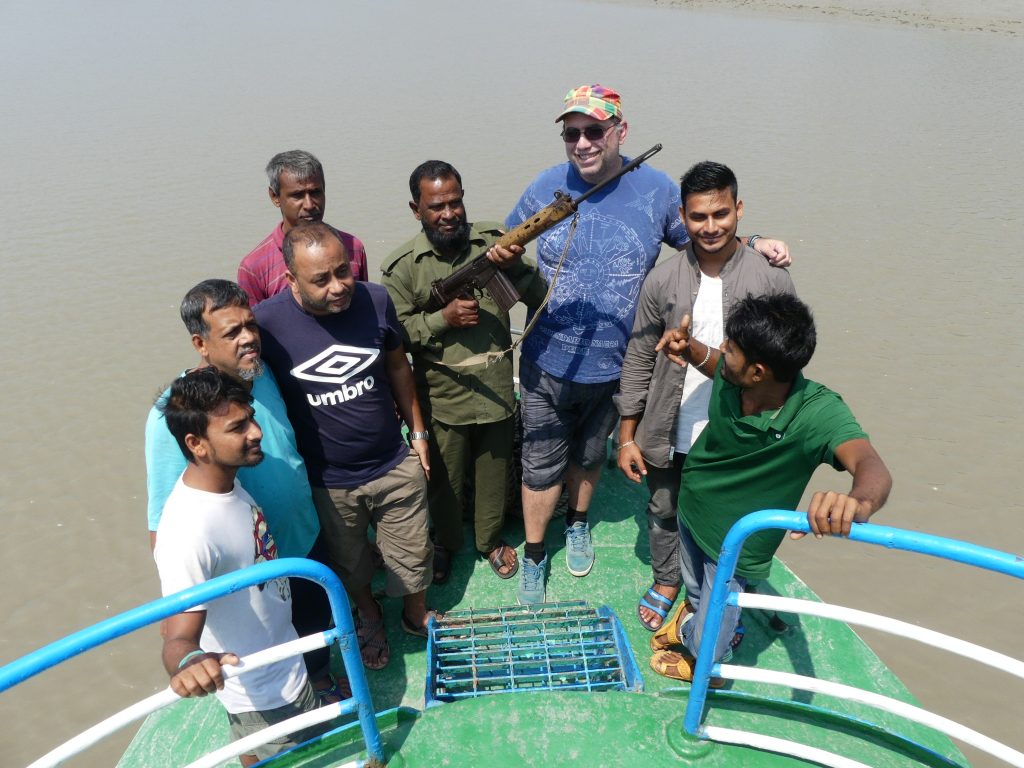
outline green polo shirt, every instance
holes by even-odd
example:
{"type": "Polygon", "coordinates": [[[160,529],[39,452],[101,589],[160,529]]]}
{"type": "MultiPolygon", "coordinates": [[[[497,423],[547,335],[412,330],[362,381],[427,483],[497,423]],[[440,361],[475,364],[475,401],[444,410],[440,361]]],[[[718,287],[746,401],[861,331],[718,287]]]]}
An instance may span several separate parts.
{"type": "MultiPolygon", "coordinates": [[[[395,250],[384,262],[382,282],[393,300],[403,331],[406,350],[412,355],[414,372],[420,404],[434,419],[453,425],[498,422],[510,416],[514,405],[513,364],[509,354],[493,364],[454,369],[447,366],[484,352],[500,351],[511,346],[509,312],[502,312],[486,290],[476,293],[479,304],[479,324],[468,328],[449,328],[440,311],[424,312],[433,280],[445,278],[487,251],[501,234],[500,224],[483,221],[471,226],[469,246],[452,259],[437,254],[423,232],[395,250]]],[[[523,260],[505,271],[527,305],[536,306],[543,298],[547,286],[537,267],[523,260]]]]}
{"type": "MultiPolygon", "coordinates": [[[[816,467],[824,462],[844,471],[835,456],[836,447],[852,439],[868,438],[839,394],[798,374],[787,400],[778,410],[743,416],[739,388],[721,378],[721,360],[714,379],[709,411],[709,423],[689,453],[684,466],[679,500],[681,516],[691,535],[708,557],[717,560],[724,538],[733,524],[750,512],[768,508],[795,509],[816,467]]],[[[737,572],[748,579],[767,579],[772,559],[786,532],[770,530],[749,537],[740,556],[737,572]]]]}

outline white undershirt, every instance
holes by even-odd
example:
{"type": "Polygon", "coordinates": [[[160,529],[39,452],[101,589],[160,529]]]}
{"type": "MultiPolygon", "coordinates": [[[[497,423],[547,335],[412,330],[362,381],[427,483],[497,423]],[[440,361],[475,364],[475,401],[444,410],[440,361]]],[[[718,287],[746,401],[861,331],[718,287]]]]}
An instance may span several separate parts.
{"type": "MultiPolygon", "coordinates": [[[[677,418],[673,452],[688,453],[708,422],[708,411],[713,381],[703,374],[695,364],[688,364],[677,418]]],[[[713,278],[702,274],[700,286],[693,306],[690,335],[712,349],[717,349],[724,339],[722,284],[721,278],[713,278]]]]}

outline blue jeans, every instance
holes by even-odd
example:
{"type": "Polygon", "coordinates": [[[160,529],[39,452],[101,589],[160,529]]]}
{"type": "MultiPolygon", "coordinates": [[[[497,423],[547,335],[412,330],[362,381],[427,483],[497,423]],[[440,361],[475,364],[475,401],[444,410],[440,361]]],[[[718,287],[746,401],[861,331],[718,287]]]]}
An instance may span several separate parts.
{"type": "MultiPolygon", "coordinates": [[[[689,534],[684,522],[679,519],[680,555],[682,579],[688,601],[693,607],[695,615],[683,625],[681,636],[685,646],[695,658],[701,645],[703,630],[717,569],[717,563],[706,555],[689,534]]],[[[727,661],[731,656],[730,645],[740,621],[741,609],[737,606],[726,605],[719,635],[716,641],[714,658],[716,662],[727,661]]],[[[735,574],[729,585],[731,591],[744,592],[748,580],[735,574]]]]}

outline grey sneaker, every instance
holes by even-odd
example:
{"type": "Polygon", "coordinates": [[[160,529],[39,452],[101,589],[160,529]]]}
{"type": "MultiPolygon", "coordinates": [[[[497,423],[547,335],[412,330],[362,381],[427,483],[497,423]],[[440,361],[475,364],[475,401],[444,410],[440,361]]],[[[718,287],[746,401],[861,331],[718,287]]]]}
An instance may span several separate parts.
{"type": "Polygon", "coordinates": [[[566,561],[568,570],[573,576],[582,577],[588,575],[594,564],[595,558],[589,524],[581,521],[575,523],[566,529],[565,533],[566,541],[566,561]]]}
{"type": "Polygon", "coordinates": [[[529,558],[524,556],[521,560],[521,577],[517,592],[517,597],[519,605],[528,605],[545,602],[545,591],[546,571],[548,564],[548,558],[546,554],[540,564],[536,564],[529,558]]]}

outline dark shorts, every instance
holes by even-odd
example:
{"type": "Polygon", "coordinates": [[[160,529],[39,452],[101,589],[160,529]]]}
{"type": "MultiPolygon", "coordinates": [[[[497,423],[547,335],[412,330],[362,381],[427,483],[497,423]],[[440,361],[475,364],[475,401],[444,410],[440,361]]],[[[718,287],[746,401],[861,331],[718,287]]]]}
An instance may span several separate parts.
{"type": "Polygon", "coordinates": [[[585,469],[592,469],[604,461],[607,455],[607,439],[619,417],[611,398],[618,391],[619,380],[596,384],[579,383],[553,377],[528,361],[520,360],[520,386],[523,427],[522,463],[523,467],[523,484],[532,490],[541,491],[560,483],[570,461],[585,469]]]}

